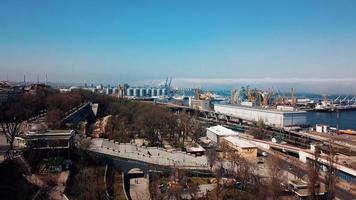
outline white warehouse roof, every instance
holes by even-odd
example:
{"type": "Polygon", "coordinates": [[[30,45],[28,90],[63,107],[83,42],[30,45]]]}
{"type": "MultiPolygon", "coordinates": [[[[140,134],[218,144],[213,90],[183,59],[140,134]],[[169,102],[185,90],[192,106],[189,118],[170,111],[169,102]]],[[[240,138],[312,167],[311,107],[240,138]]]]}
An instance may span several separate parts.
{"type": "Polygon", "coordinates": [[[239,133],[232,130],[224,127],[220,125],[216,125],[218,126],[213,126],[206,129],[214,133],[219,136],[235,136],[239,135],[239,133]]]}
{"type": "Polygon", "coordinates": [[[224,139],[229,142],[233,145],[243,149],[244,148],[257,148],[257,146],[243,139],[241,139],[237,137],[230,136],[225,138],[224,139]]]}

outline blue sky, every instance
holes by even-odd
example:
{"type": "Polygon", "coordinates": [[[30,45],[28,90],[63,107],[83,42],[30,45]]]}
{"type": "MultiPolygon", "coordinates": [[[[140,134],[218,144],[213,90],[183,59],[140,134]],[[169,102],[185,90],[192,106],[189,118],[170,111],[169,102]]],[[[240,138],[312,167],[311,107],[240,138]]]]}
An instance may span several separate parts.
{"type": "Polygon", "coordinates": [[[354,83],[356,78],[356,1],[335,0],[257,1],[166,1],[106,1],[80,0],[70,1],[60,0],[56,1],[26,0],[0,0],[0,79],[4,79],[7,73],[10,79],[21,80],[25,73],[29,79],[36,80],[37,74],[47,74],[50,80],[56,82],[97,82],[109,83],[128,82],[133,84],[148,81],[162,80],[168,75],[177,80],[193,80],[205,83],[212,79],[226,80],[237,79],[252,80],[269,78],[278,81],[291,79],[300,81],[313,79],[338,80],[347,79],[354,83]]]}

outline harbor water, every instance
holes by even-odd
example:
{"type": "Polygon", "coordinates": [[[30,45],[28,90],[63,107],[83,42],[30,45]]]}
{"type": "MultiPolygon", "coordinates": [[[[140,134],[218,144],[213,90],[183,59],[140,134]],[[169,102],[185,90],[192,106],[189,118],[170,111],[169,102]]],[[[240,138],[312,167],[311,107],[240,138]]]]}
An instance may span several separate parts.
{"type": "MultiPolygon", "coordinates": [[[[340,111],[339,113],[339,117],[337,117],[337,112],[314,112],[312,111],[307,113],[307,122],[308,124],[313,126],[316,124],[322,124],[329,125],[336,128],[338,123],[339,125],[339,129],[352,129],[356,131],[356,110],[350,110],[346,111],[340,111]]],[[[308,95],[299,95],[299,97],[312,99],[316,101],[321,99],[324,98],[320,95],[306,94],[308,95]]],[[[211,91],[215,94],[219,95],[223,97],[230,98],[231,94],[231,91],[211,91]]],[[[191,91],[184,94],[190,96],[194,96],[194,93],[195,92],[191,91]]],[[[333,99],[337,98],[338,95],[330,95],[329,98],[333,99]]]]}
{"type": "Polygon", "coordinates": [[[356,130],[356,110],[353,110],[349,111],[345,111],[339,112],[339,117],[337,117],[338,113],[336,112],[308,112],[307,119],[308,123],[311,125],[318,124],[322,124],[329,125],[333,127],[337,127],[337,124],[339,124],[339,129],[351,129],[356,130]]]}

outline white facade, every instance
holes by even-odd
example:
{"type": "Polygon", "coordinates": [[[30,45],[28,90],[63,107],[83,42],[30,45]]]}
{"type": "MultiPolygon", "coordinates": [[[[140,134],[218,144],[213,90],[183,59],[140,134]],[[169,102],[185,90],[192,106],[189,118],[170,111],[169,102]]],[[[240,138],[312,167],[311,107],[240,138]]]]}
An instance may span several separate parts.
{"type": "Polygon", "coordinates": [[[134,88],[133,91],[133,96],[139,96],[139,89],[138,88],[134,88]]]}
{"type": "Polygon", "coordinates": [[[215,126],[207,128],[207,131],[206,136],[212,141],[216,143],[219,143],[221,139],[221,138],[231,136],[238,136],[239,134],[239,133],[232,130],[224,127],[220,125],[216,125],[218,126],[215,126]]]}
{"type": "Polygon", "coordinates": [[[126,96],[131,97],[151,97],[155,98],[168,95],[166,89],[162,88],[152,88],[142,87],[138,87],[136,88],[130,88],[126,89],[126,96]]]}
{"type": "Polygon", "coordinates": [[[162,96],[162,90],[158,88],[157,91],[157,96],[162,96]]]}
{"type": "Polygon", "coordinates": [[[306,113],[305,111],[281,111],[274,109],[264,109],[234,105],[228,105],[214,104],[214,111],[217,113],[224,114],[233,117],[248,121],[257,122],[261,120],[267,125],[277,127],[281,127],[299,125],[303,125],[307,124],[306,113]]]}
{"type": "Polygon", "coordinates": [[[129,96],[133,96],[133,88],[128,88],[126,92],[126,95],[129,96]]]}
{"type": "Polygon", "coordinates": [[[146,91],[146,95],[150,97],[151,95],[152,97],[152,92],[151,88],[147,88],[146,91]]]}
{"type": "Polygon", "coordinates": [[[316,126],[316,132],[323,133],[328,133],[329,131],[329,129],[330,127],[326,125],[322,125],[318,124],[316,126]]]}
{"type": "Polygon", "coordinates": [[[144,88],[140,88],[140,95],[138,96],[142,97],[146,96],[146,89],[144,88]]]}

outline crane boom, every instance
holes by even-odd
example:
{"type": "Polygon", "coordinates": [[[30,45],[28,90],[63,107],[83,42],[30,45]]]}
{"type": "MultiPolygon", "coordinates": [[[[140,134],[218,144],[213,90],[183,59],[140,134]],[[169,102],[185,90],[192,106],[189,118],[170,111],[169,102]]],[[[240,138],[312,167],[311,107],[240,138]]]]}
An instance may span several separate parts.
{"type": "Polygon", "coordinates": [[[347,95],[341,102],[344,102],[348,97],[347,95]]]}

